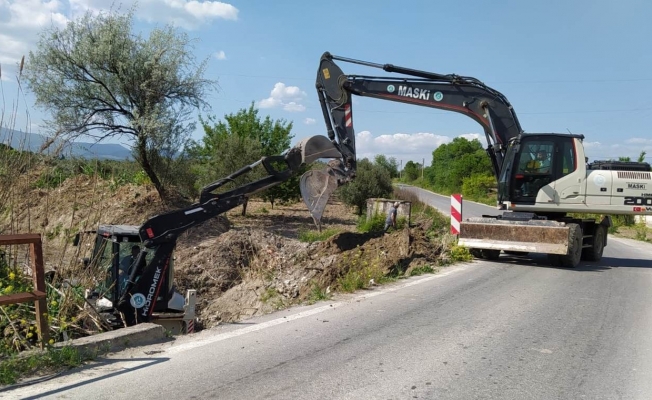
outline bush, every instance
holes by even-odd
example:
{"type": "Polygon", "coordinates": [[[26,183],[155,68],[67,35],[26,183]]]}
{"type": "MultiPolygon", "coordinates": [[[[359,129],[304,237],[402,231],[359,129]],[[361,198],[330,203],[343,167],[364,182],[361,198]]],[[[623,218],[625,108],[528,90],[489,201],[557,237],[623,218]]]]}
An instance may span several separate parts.
{"type": "Polygon", "coordinates": [[[357,230],[362,233],[375,232],[379,232],[383,231],[385,222],[385,216],[381,215],[382,214],[375,212],[369,220],[365,215],[359,217],[357,225],[357,230]]]}
{"type": "Polygon", "coordinates": [[[496,201],[492,197],[491,190],[496,188],[496,181],[493,175],[479,174],[475,174],[464,178],[462,185],[462,194],[470,200],[483,202],[496,201]]]}
{"type": "Polygon", "coordinates": [[[363,159],[358,162],[356,178],[351,182],[339,188],[337,192],[340,197],[345,204],[356,207],[358,215],[362,215],[366,210],[367,199],[372,198],[382,198],[390,196],[393,191],[392,181],[388,170],[382,166],[373,164],[368,159],[363,159]]]}

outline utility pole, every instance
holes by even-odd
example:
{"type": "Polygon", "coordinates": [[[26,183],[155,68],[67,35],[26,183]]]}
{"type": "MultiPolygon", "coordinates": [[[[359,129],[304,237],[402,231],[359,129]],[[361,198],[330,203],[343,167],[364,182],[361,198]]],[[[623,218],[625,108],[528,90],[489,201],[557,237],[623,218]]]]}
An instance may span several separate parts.
{"type": "Polygon", "coordinates": [[[423,157],[422,162],[422,180],[424,176],[425,157],[424,159],[423,157]]]}
{"type": "Polygon", "coordinates": [[[400,161],[399,179],[403,178],[402,177],[402,168],[403,170],[402,163],[402,158],[400,161]]]}

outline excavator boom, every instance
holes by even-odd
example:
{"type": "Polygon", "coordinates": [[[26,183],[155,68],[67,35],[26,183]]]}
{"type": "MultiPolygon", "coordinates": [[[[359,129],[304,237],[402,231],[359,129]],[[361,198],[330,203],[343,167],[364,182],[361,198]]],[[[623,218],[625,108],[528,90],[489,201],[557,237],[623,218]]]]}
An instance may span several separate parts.
{"type": "Polygon", "coordinates": [[[353,114],[352,95],[375,98],[456,112],[467,116],[480,124],[486,136],[488,145],[486,150],[491,160],[494,174],[498,180],[502,169],[508,142],[523,132],[513,108],[504,95],[475,78],[449,74],[442,74],[396,66],[391,64],[378,64],[332,55],[327,52],[321,56],[316,81],[316,87],[326,126],[329,139],[337,142],[336,146],[343,156],[340,163],[332,163],[324,172],[312,172],[302,180],[301,185],[305,201],[313,217],[318,224],[329,196],[336,188],[354,178],[356,165],[355,133],[353,126],[353,114]],[[387,72],[408,75],[404,77],[345,75],[335,60],[381,69],[387,72]]]}
{"type": "Polygon", "coordinates": [[[386,64],[382,65],[335,56],[325,52],[321,58],[316,85],[327,122],[328,132],[337,131],[339,138],[353,142],[351,95],[356,95],[411,104],[456,112],[466,115],[481,125],[487,137],[488,151],[493,163],[496,177],[499,175],[507,143],[513,138],[523,133],[517,117],[511,105],[503,94],[472,77],[465,77],[453,74],[445,75],[386,64]],[[335,59],[342,61],[380,68],[386,71],[412,76],[411,78],[380,77],[357,75],[345,75],[335,63],[335,59]],[[339,117],[344,113],[344,118],[334,118],[331,123],[328,118],[329,114],[339,117]]]}

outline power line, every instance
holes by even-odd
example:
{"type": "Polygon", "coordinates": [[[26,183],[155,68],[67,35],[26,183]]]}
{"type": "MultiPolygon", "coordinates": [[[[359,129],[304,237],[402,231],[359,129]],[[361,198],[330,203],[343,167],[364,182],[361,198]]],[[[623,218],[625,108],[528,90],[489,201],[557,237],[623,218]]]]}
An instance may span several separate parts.
{"type": "MultiPolygon", "coordinates": [[[[647,107],[643,108],[620,109],[586,110],[562,111],[548,111],[526,112],[517,112],[517,115],[535,115],[558,114],[580,114],[603,113],[635,112],[646,111],[651,111],[652,107],[647,107]]],[[[431,112],[423,111],[408,111],[376,110],[355,108],[354,111],[358,113],[362,112],[371,113],[405,114],[434,115],[449,115],[452,113],[448,111],[435,111],[431,112]]],[[[231,99],[218,97],[218,99],[226,101],[232,101],[245,104],[251,104],[251,101],[246,101],[239,99],[231,99]]],[[[321,110],[320,108],[304,105],[305,109],[316,110],[321,110]]]]}
{"type": "MultiPolygon", "coordinates": [[[[506,80],[490,81],[484,82],[491,85],[500,84],[540,84],[561,83],[565,84],[572,83],[612,83],[635,82],[652,82],[652,78],[639,78],[617,79],[611,79],[600,78],[596,79],[579,79],[557,80],[553,79],[549,80],[535,80],[513,81],[506,80]]],[[[310,81],[314,82],[317,78],[294,77],[267,75],[230,74],[218,74],[219,76],[230,77],[239,77],[261,79],[282,79],[287,80],[310,81]]],[[[389,77],[394,75],[385,75],[389,77]]]]}

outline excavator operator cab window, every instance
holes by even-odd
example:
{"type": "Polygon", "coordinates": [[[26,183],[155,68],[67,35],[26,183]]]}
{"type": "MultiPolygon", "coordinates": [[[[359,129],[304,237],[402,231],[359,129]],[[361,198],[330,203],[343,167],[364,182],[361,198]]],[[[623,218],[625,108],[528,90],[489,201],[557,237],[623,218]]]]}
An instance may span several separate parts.
{"type": "Polygon", "coordinates": [[[514,155],[513,170],[510,181],[505,186],[512,202],[524,204],[534,204],[541,188],[577,170],[577,158],[573,138],[554,134],[542,134],[523,138],[518,149],[514,155]]]}
{"type": "Polygon", "coordinates": [[[533,140],[522,144],[520,155],[518,159],[518,168],[515,169],[514,180],[514,194],[516,198],[527,199],[534,201],[540,188],[550,183],[553,179],[554,152],[555,146],[554,142],[547,140],[533,140]]]}
{"type": "Polygon", "coordinates": [[[577,168],[574,143],[571,141],[564,141],[561,145],[561,172],[560,177],[565,176],[575,171],[577,168]]]}

